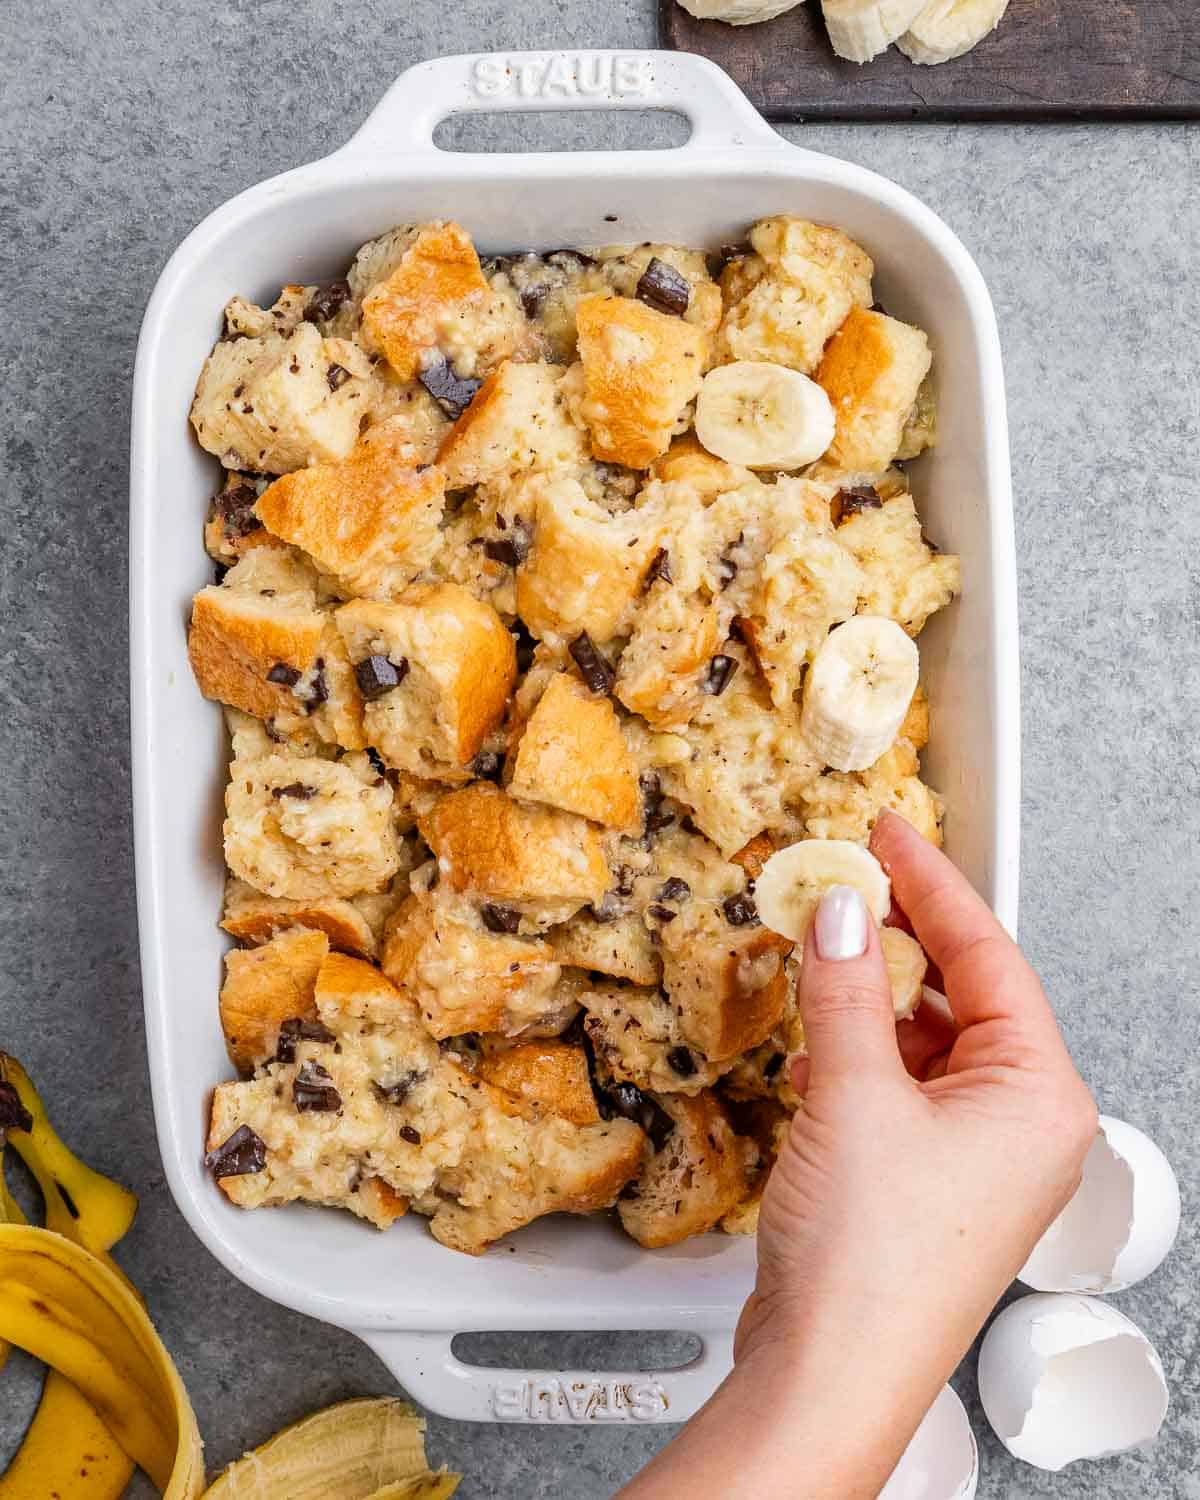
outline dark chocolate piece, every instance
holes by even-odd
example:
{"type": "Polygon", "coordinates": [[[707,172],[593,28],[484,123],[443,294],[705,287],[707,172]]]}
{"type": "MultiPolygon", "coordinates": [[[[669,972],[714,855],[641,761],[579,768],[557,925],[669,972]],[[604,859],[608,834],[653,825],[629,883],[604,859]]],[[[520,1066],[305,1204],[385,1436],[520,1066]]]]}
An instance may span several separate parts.
{"type": "Polygon", "coordinates": [[[673,576],[671,571],[669,551],[665,548],[659,548],[652,560],[645,579],[645,584],[647,588],[654,582],[660,580],[668,584],[673,583],[673,576]]]}
{"type": "Polygon", "coordinates": [[[318,1021],[311,1021],[296,1017],[281,1021],[275,1056],[276,1061],[289,1064],[295,1062],[297,1042],[310,1041],[327,1045],[335,1041],[334,1034],[318,1021]]]}
{"type": "Polygon", "coordinates": [[[374,700],[393,690],[400,685],[409,672],[409,661],[402,656],[396,663],[383,655],[372,655],[355,664],[355,675],[361,696],[366,701],[374,700]]]}
{"type": "Polygon", "coordinates": [[[274,684],[293,688],[302,675],[300,671],[282,662],[277,662],[269,670],[267,674],[267,680],[274,684]]]}
{"type": "Polygon", "coordinates": [[[419,1132],[411,1126],[406,1124],[401,1126],[398,1132],[402,1139],[411,1144],[417,1146],[421,1144],[421,1136],[419,1132]]]}
{"type": "Polygon", "coordinates": [[[485,927],[494,934],[513,934],[519,931],[521,916],[519,912],[511,908],[495,904],[486,904],[481,907],[480,914],[485,927]]]}
{"type": "Polygon", "coordinates": [[[679,914],[670,908],[659,904],[652,904],[647,909],[647,913],[664,925],[676,919],[679,914]]]}
{"type": "Polygon", "coordinates": [[[418,372],[419,381],[449,419],[455,421],[461,416],[480,388],[482,382],[474,379],[464,379],[457,376],[446,359],[440,356],[418,372]]]}
{"type": "Polygon", "coordinates": [[[297,800],[305,801],[310,800],[317,795],[316,789],[299,782],[294,782],[281,787],[272,788],[271,797],[277,800],[285,797],[297,800]]]}
{"type": "Polygon", "coordinates": [[[701,685],[704,693],[719,697],[725,690],[737,669],[738,664],[735,658],[724,654],[718,654],[711,659],[707,673],[701,685]]]}
{"type": "Polygon", "coordinates": [[[659,887],[658,896],[660,900],[680,902],[688,900],[691,895],[691,889],[688,882],[677,876],[671,876],[659,887]]]}
{"type": "Polygon", "coordinates": [[[204,1157],[205,1164],[216,1178],[255,1174],[265,1169],[267,1148],[264,1142],[249,1126],[242,1125],[222,1144],[204,1157]]]}
{"type": "Polygon", "coordinates": [[[479,752],[472,763],[472,772],[474,776],[480,779],[498,782],[504,763],[504,757],[495,751],[485,750],[479,752]]]}
{"type": "Polygon", "coordinates": [[[332,362],[328,367],[326,373],[326,381],[331,391],[335,392],[351,378],[350,373],[344,366],[332,362]]]}
{"type": "Polygon", "coordinates": [[[831,518],[835,527],[841,526],[844,521],[864,510],[882,508],[883,501],[873,486],[856,486],[838,490],[831,502],[831,518]]]}
{"type": "Polygon", "coordinates": [[[743,926],[758,922],[759,918],[756,905],[749,893],[745,891],[726,898],[722,908],[726,919],[732,926],[743,926]]]}
{"type": "Polygon", "coordinates": [[[609,693],[615,680],[615,671],[607,659],[599,650],[585,630],[569,644],[569,652],[579,668],[585,684],[594,695],[605,695],[609,693]]]}
{"type": "Polygon", "coordinates": [[[678,1046],[670,1050],[667,1055],[667,1061],[673,1071],[682,1077],[692,1077],[697,1071],[695,1059],[689,1049],[683,1046],[678,1046]]]}
{"type": "Polygon", "coordinates": [[[413,1087],[424,1078],[424,1074],[414,1070],[403,1075],[390,1085],[372,1084],[379,1101],[398,1106],[403,1103],[413,1087]]]}
{"type": "Polygon", "coordinates": [[[637,284],[635,294],[638,300],[664,314],[682,317],[688,310],[691,293],[690,283],[677,269],[656,257],[652,257],[637,284]]]}
{"type": "Polygon", "coordinates": [[[333,1112],[342,1109],[342,1099],[327,1070],[314,1062],[302,1066],[293,1083],[293,1099],[297,1112],[333,1112]]]}
{"type": "Polygon", "coordinates": [[[214,502],[216,511],[221,520],[223,533],[227,539],[243,538],[258,529],[262,525],[254,511],[259,493],[253,484],[244,481],[220,491],[214,502]]]}
{"type": "Polygon", "coordinates": [[[346,279],[338,279],[317,287],[304,308],[304,320],[312,322],[328,322],[352,299],[351,287],[346,279]]]}

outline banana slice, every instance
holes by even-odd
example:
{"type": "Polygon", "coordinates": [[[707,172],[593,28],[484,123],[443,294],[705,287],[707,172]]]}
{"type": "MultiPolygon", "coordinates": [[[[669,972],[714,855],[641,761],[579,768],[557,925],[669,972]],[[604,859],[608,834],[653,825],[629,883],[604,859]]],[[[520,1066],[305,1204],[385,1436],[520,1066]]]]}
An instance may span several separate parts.
{"type": "Polygon", "coordinates": [[[911,1018],[922,999],[924,978],[927,968],[927,959],[919,943],[904,930],[893,927],[883,927],[880,932],[881,945],[888,972],[895,1014],[898,1020],[911,1018]]]}
{"type": "Polygon", "coordinates": [[[681,7],[690,14],[701,19],[716,19],[735,26],[751,25],[770,20],[796,7],[803,0],[679,0],[681,7]]]}
{"type": "Polygon", "coordinates": [[[830,40],[836,54],[850,61],[864,63],[881,53],[911,28],[928,0],[823,0],[823,12],[830,40]]]}
{"type": "Polygon", "coordinates": [[[787,470],[803,467],[819,458],[832,444],[836,425],[833,408],[824,390],[810,378],[785,366],[762,361],[740,361],[718,367],[705,376],[696,403],[694,423],[697,438],[706,450],[727,462],[752,469],[787,470]]]}
{"type": "Polygon", "coordinates": [[[929,0],[907,31],[897,39],[897,45],[913,63],[924,65],[934,65],[961,57],[998,27],[1010,0],[929,0]]]}
{"type": "Polygon", "coordinates": [[[764,925],[802,945],[822,894],[833,885],[846,885],[859,889],[874,920],[880,924],[891,908],[890,880],[877,860],[864,846],[845,840],[806,839],[778,851],[767,861],[755,883],[754,900],[764,925]]]}
{"type": "Polygon", "coordinates": [[[920,655],[914,642],[899,625],[886,617],[859,615],[834,628],[822,642],[805,680],[801,716],[801,733],[813,751],[827,765],[844,772],[864,769],[874,764],[894,743],[918,684],[920,655]]]}

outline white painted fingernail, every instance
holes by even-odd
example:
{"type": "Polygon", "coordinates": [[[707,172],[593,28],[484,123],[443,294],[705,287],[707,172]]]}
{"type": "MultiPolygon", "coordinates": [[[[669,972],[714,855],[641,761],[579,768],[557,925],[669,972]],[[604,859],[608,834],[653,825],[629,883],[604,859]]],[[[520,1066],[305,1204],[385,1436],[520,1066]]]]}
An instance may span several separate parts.
{"type": "Polygon", "coordinates": [[[824,960],[842,961],[860,957],[866,950],[868,931],[867,925],[868,915],[864,900],[858,889],[844,885],[834,885],[827,889],[820,900],[815,919],[815,941],[818,957],[824,960]]]}

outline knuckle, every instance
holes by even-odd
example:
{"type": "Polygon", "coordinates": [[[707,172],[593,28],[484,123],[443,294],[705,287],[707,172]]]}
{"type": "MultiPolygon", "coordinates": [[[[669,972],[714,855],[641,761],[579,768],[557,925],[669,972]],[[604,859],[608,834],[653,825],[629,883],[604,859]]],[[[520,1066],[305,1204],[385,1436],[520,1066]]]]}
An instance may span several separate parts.
{"type": "Polygon", "coordinates": [[[880,1013],[883,1002],[880,992],[866,980],[847,979],[828,986],[814,999],[813,1014],[821,1023],[832,1025],[847,1021],[853,1022],[865,1018],[874,1018],[880,1013]]]}

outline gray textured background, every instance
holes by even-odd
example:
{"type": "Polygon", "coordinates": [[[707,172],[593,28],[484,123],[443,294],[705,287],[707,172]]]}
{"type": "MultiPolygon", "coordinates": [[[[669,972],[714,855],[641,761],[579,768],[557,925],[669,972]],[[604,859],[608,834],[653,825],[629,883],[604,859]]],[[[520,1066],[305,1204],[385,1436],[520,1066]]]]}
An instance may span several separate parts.
{"type": "MultiPolygon", "coordinates": [[[[145,299],[171,247],[211,208],[248,184],[340,144],[405,64],[440,53],[490,47],[653,44],[652,2],[412,0],[258,0],[5,0],[0,20],[0,140],[17,148],[0,158],[0,442],[0,764],[5,770],[5,838],[0,866],[0,1044],[20,1053],[44,1089],[67,1136],[141,1194],[141,1213],[120,1257],[145,1294],[193,1395],[214,1465],[323,1401],[393,1388],[384,1368],[353,1339],[271,1306],[232,1280],[199,1247],[169,1201],[153,1140],[142,1038],[128,808],[125,541],[127,409],[135,340],[145,299]]],[[[999,309],[1011,405],[1022,595],[1025,764],[1023,936],[1055,999],[1073,1050],[1105,1109],[1143,1125],[1171,1154],[1191,1210],[1197,1157],[1195,988],[1200,637],[1197,374],[1193,290],[1200,234],[1199,135],[1185,128],[892,127],[784,128],[789,137],[869,165],[913,189],[949,220],[979,259],[999,309]]],[[[1173,1259],[1148,1283],[1117,1300],[1159,1344],[1174,1391],[1166,1432],[1152,1452],[1047,1477],[1006,1458],[975,1407],[987,1497],[1200,1497],[1196,1234],[1189,1214],[1173,1259]]],[[[430,1454],[469,1472],[462,1496],[600,1498],[633,1473],[667,1433],[469,1427],[431,1420],[430,1454]]],[[[16,1361],[0,1397],[0,1459],[14,1448],[37,1393],[32,1368],[16,1361]]],[[[633,144],[636,123],[617,117],[553,122],[556,143],[633,144]]],[[[512,121],[472,128],[472,140],[498,146],[529,140],[524,124],[512,121]]],[[[565,1363],[597,1353],[576,1340],[565,1363]]]]}

